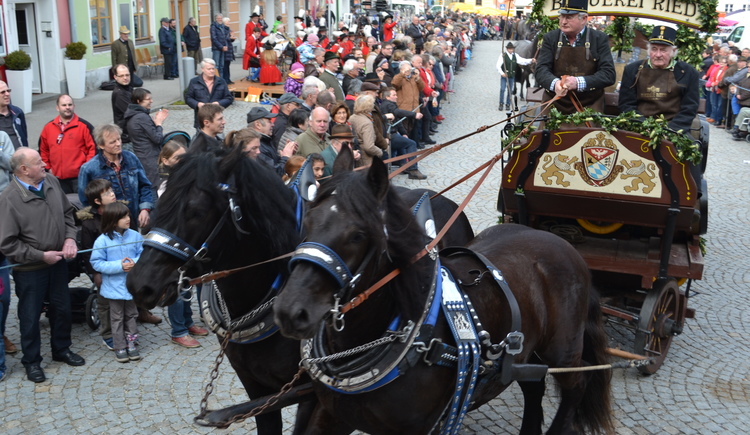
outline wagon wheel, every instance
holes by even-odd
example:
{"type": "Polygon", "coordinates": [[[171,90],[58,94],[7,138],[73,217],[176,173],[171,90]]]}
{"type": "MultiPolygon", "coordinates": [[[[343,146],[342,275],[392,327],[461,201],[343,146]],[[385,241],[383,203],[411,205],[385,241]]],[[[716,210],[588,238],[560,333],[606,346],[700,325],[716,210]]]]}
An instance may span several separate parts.
{"type": "Polygon", "coordinates": [[[635,335],[634,352],[652,359],[653,364],[637,368],[644,374],[653,374],[661,367],[667,355],[673,336],[682,332],[685,315],[685,295],[680,291],[675,279],[658,279],[648,293],[641,308],[639,325],[635,335]]]}
{"type": "Polygon", "coordinates": [[[597,221],[593,221],[582,219],[576,219],[580,226],[592,233],[601,235],[612,233],[620,229],[624,225],[621,223],[613,223],[597,221]]]}
{"type": "Polygon", "coordinates": [[[101,323],[98,313],[98,309],[97,294],[93,291],[88,297],[86,302],[85,309],[86,322],[89,327],[94,331],[98,329],[101,323]]]}

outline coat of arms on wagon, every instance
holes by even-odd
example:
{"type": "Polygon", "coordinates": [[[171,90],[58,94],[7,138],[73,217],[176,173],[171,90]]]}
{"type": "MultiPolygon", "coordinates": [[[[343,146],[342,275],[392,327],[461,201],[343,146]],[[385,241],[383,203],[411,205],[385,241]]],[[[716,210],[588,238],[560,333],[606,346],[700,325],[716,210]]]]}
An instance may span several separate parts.
{"type": "Polygon", "coordinates": [[[603,132],[599,132],[595,137],[587,140],[581,148],[581,157],[582,161],[575,163],[574,167],[579,173],[582,179],[588,184],[594,186],[605,186],[611,183],[624,169],[621,165],[617,164],[617,159],[619,151],[613,140],[606,137],[603,132]]]}

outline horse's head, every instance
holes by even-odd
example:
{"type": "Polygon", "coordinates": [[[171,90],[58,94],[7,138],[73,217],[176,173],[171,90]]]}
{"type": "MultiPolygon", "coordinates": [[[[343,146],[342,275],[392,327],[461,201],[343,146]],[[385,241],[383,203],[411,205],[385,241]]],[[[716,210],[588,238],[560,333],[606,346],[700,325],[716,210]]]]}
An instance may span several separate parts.
{"type": "Polygon", "coordinates": [[[293,338],[310,338],[338,302],[347,302],[358,291],[364,290],[375,279],[401,264],[405,264],[424,244],[410,211],[390,187],[387,169],[383,162],[375,158],[369,170],[355,173],[351,171],[352,155],[345,146],[334,164],[334,176],[321,187],[305,218],[306,242],[300,245],[290,263],[291,273],[274,306],[276,322],[284,335],[293,338]]]}
{"type": "Polygon", "coordinates": [[[208,153],[186,154],[170,176],[166,191],[159,200],[153,229],[146,238],[143,253],[133,270],[128,274],[127,285],[137,304],[148,307],[172,304],[179,294],[178,282],[180,277],[195,277],[220,265],[229,268],[252,263],[251,251],[263,250],[264,255],[276,255],[285,249],[289,252],[296,244],[292,194],[276,176],[254,161],[243,156],[241,147],[230,151],[208,153]]]}

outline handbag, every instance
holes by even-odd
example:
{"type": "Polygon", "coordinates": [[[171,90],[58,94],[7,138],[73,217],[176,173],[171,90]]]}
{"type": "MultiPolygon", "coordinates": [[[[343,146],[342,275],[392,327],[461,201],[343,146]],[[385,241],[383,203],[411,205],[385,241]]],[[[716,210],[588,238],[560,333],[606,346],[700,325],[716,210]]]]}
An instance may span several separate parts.
{"type": "Polygon", "coordinates": [[[135,88],[142,87],[143,85],[143,80],[138,76],[134,73],[131,73],[131,85],[135,88]]]}
{"type": "Polygon", "coordinates": [[[260,66],[259,58],[255,57],[250,57],[248,64],[250,68],[259,68],[260,66]]]}

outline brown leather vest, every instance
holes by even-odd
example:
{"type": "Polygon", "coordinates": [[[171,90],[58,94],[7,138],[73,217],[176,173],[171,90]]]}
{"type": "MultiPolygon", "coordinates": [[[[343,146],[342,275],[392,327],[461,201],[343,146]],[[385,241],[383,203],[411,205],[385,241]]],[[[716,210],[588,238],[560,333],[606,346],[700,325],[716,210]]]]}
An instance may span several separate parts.
{"type": "Polygon", "coordinates": [[[639,68],[635,81],[637,100],[638,101],[637,108],[638,112],[645,116],[649,117],[663,114],[667,120],[671,120],[676,116],[679,111],[681,103],[680,89],[674,77],[674,71],[667,69],[654,69],[645,67],[645,61],[639,68]]]}
{"type": "MultiPolygon", "coordinates": [[[[562,45],[565,35],[560,31],[560,40],[556,49],[556,57],[553,66],[552,71],[555,76],[559,76],[568,75],[578,77],[589,75],[593,75],[597,70],[597,59],[592,58],[590,47],[590,35],[591,29],[586,29],[585,43],[574,47],[567,45],[562,45]]],[[[583,107],[592,107],[595,111],[603,112],[603,101],[604,89],[597,89],[597,90],[582,92],[572,91],[568,91],[568,95],[572,93],[579,99],[583,107]]],[[[569,114],[577,112],[569,96],[566,96],[556,101],[554,105],[558,110],[564,114],[569,114]]],[[[548,101],[554,98],[554,92],[547,91],[544,95],[544,102],[548,101]]]]}

